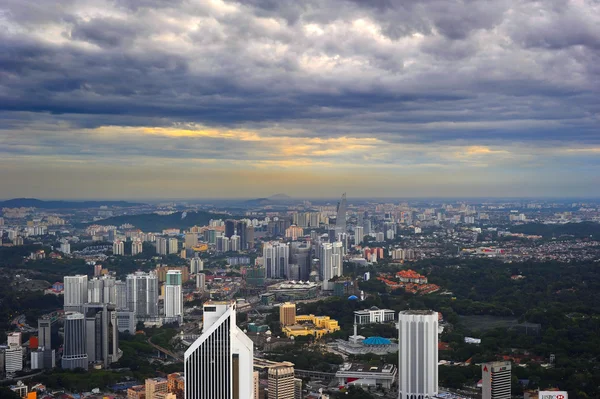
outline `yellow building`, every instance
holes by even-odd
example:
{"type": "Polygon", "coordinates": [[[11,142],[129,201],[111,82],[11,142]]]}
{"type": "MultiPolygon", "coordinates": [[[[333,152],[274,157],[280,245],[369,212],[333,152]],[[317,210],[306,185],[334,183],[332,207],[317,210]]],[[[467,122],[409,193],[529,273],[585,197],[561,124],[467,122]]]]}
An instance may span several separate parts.
{"type": "Polygon", "coordinates": [[[155,394],[162,393],[168,393],[168,383],[167,379],[163,378],[149,378],[145,380],[145,399],[158,399],[155,394]]]}
{"type": "Polygon", "coordinates": [[[328,316],[302,315],[296,315],[296,324],[282,327],[282,331],[286,336],[291,337],[313,335],[317,339],[319,339],[326,334],[340,330],[339,324],[337,320],[332,319],[328,316]]]}
{"type": "Polygon", "coordinates": [[[296,305],[292,303],[286,302],[280,306],[280,324],[283,326],[293,325],[296,324],[296,305]]]}

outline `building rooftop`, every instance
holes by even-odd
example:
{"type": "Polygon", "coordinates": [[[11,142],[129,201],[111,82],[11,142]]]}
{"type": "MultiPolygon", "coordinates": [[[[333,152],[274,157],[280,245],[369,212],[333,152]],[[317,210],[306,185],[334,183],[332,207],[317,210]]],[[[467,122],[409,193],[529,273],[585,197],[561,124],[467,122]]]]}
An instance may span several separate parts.
{"type": "Polygon", "coordinates": [[[376,336],[374,337],[369,337],[362,342],[366,345],[391,345],[391,341],[388,339],[381,337],[376,336]]]}
{"type": "Polygon", "coordinates": [[[431,310],[404,310],[406,311],[401,311],[400,314],[409,315],[433,315],[435,312],[431,310]]]}
{"type": "Polygon", "coordinates": [[[396,367],[392,364],[385,364],[382,366],[371,366],[363,364],[357,363],[345,363],[339,368],[339,372],[361,372],[380,373],[384,373],[388,374],[393,373],[396,367]]]}

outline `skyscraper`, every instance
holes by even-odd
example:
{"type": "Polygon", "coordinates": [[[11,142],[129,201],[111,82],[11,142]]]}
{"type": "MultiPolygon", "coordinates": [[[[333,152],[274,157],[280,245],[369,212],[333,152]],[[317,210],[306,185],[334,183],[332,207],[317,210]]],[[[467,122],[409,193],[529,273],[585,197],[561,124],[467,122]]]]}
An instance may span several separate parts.
{"type": "Polygon", "coordinates": [[[115,281],[115,301],[116,309],[120,310],[127,309],[127,286],[126,282],[122,281],[115,281]]]}
{"type": "Polygon", "coordinates": [[[289,244],[278,242],[265,242],[263,249],[263,256],[266,273],[266,278],[284,278],[287,276],[289,264],[289,244]]]}
{"type": "Polygon", "coordinates": [[[38,321],[38,335],[39,347],[46,349],[51,349],[51,320],[46,318],[39,318],[38,321]]]}
{"type": "Polygon", "coordinates": [[[156,251],[158,255],[168,255],[167,239],[162,237],[158,237],[157,239],[156,237],[156,251]]]}
{"type": "Polygon", "coordinates": [[[354,231],[354,239],[355,245],[357,245],[363,241],[364,237],[364,227],[360,226],[355,226],[354,231]]]}
{"type": "Polygon", "coordinates": [[[247,225],[246,221],[238,221],[236,224],[236,233],[240,238],[240,250],[244,250],[248,249],[247,244],[247,225]]]}
{"type": "Polygon", "coordinates": [[[165,313],[165,322],[176,322],[181,323],[183,320],[183,304],[182,281],[182,273],[178,270],[169,270],[166,276],[164,305],[165,313]]]}
{"type": "Polygon", "coordinates": [[[124,242],[120,240],[115,240],[113,243],[113,255],[118,255],[123,256],[124,254],[124,242]]]}
{"type": "Polygon", "coordinates": [[[310,243],[292,242],[290,248],[291,255],[290,256],[292,264],[297,264],[299,269],[298,274],[298,280],[304,281],[308,281],[309,276],[311,269],[311,248],[310,243]]]}
{"type": "Polygon", "coordinates": [[[340,201],[338,204],[337,209],[335,229],[337,233],[342,233],[346,232],[346,216],[347,208],[346,193],[343,194],[340,201]]]}
{"type": "Polygon", "coordinates": [[[178,252],[178,240],[175,238],[169,238],[168,243],[168,253],[171,254],[177,254],[178,252]]]}
{"type": "Polygon", "coordinates": [[[122,353],[119,349],[117,318],[117,314],[113,305],[98,303],[84,305],[86,351],[88,363],[102,363],[104,367],[108,367],[112,363],[118,361],[122,353]]]}
{"type": "Polygon", "coordinates": [[[239,252],[241,248],[240,245],[240,236],[236,235],[232,235],[230,239],[230,251],[239,252]]]}
{"type": "Polygon", "coordinates": [[[292,364],[284,364],[268,368],[268,399],[294,399],[295,384],[294,373],[294,368],[292,364]]]}
{"type": "Polygon", "coordinates": [[[224,236],[228,238],[229,238],[235,234],[235,220],[226,220],[225,223],[225,231],[224,236]]]}
{"type": "Polygon", "coordinates": [[[196,233],[186,233],[185,236],[185,247],[186,249],[190,249],[198,245],[198,234],[196,233]]]}
{"type": "Polygon", "coordinates": [[[127,276],[127,306],[128,310],[133,311],[138,319],[153,318],[158,317],[158,278],[155,272],[152,271],[148,273],[138,272],[127,276]]]}
{"type": "Polygon", "coordinates": [[[296,324],[296,304],[287,302],[280,306],[280,324],[283,326],[293,325],[296,324]]]}
{"type": "Polygon", "coordinates": [[[437,312],[426,310],[409,310],[400,312],[398,325],[399,333],[399,364],[398,375],[399,399],[405,399],[434,397],[438,392],[438,316],[437,312]]]}
{"type": "Polygon", "coordinates": [[[203,270],[203,268],[204,264],[202,259],[196,256],[190,260],[190,273],[195,274],[203,270]]]}
{"type": "Polygon", "coordinates": [[[74,276],[64,276],[64,311],[70,311],[81,312],[83,308],[83,304],[87,302],[88,298],[88,279],[87,275],[78,275],[74,276]]]}
{"type": "Polygon", "coordinates": [[[142,253],[143,249],[143,245],[142,241],[138,238],[137,238],[132,241],[132,247],[131,252],[132,250],[132,256],[142,253]]]}
{"type": "Polygon", "coordinates": [[[99,303],[116,304],[116,279],[112,276],[105,275],[101,277],[95,277],[88,281],[88,298],[87,302],[92,303],[99,303]]]}
{"type": "Polygon", "coordinates": [[[482,364],[482,399],[511,399],[511,362],[492,362],[482,364]]]}
{"type": "Polygon", "coordinates": [[[88,359],[86,350],[85,329],[85,319],[83,314],[78,312],[65,312],[64,331],[64,341],[62,361],[62,369],[88,368],[88,359]]]}
{"type": "Polygon", "coordinates": [[[332,243],[322,243],[320,249],[319,257],[320,263],[320,272],[323,283],[322,290],[333,290],[333,284],[329,280],[337,276],[342,276],[343,272],[343,246],[342,242],[336,242],[332,243]]]}
{"type": "Polygon", "coordinates": [[[196,287],[198,291],[204,291],[205,289],[205,274],[203,273],[198,273],[196,276],[196,287]]]}
{"type": "Polygon", "coordinates": [[[208,302],[203,305],[204,315],[203,334],[186,350],[184,358],[185,384],[185,399],[254,399],[253,366],[253,343],[236,324],[236,302],[208,302]]]}

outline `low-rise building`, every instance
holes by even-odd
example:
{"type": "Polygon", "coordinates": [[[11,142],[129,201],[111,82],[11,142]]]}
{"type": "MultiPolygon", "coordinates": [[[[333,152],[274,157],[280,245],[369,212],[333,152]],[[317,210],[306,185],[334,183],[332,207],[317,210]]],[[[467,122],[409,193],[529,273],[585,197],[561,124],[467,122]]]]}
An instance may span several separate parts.
{"type": "Polygon", "coordinates": [[[370,387],[390,389],[397,376],[397,367],[391,364],[386,364],[382,366],[372,366],[355,363],[344,363],[336,373],[336,378],[339,386],[348,385],[356,385],[362,387],[370,387]]]}

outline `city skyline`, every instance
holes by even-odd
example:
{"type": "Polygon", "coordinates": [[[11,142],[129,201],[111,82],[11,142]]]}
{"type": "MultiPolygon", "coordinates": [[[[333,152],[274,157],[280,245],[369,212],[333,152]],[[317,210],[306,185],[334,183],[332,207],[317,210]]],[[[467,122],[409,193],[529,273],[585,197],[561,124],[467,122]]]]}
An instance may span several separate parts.
{"type": "Polygon", "coordinates": [[[133,199],[255,197],[282,191],[294,197],[335,197],[342,191],[353,197],[509,197],[600,196],[599,82],[598,35],[600,8],[595,1],[533,2],[502,0],[490,7],[462,2],[360,2],[344,0],[317,2],[177,2],[88,1],[59,1],[51,12],[30,1],[9,1],[0,6],[2,74],[0,88],[0,184],[6,197],[133,199]]]}

